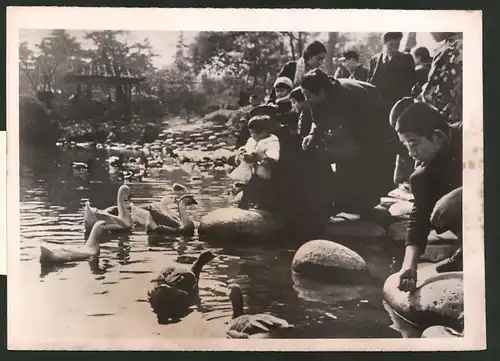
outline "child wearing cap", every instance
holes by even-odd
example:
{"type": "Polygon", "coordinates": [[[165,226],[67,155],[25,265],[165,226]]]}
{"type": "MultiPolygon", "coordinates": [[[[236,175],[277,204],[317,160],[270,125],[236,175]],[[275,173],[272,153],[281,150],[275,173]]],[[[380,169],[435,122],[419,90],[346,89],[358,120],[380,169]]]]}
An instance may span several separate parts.
{"type": "Polygon", "coordinates": [[[258,115],[251,118],[248,123],[248,128],[251,135],[246,144],[239,149],[238,157],[241,162],[237,168],[231,172],[230,177],[234,180],[245,185],[242,198],[239,204],[239,208],[249,208],[252,202],[265,209],[272,195],[270,179],[272,174],[272,165],[279,160],[280,152],[280,145],[279,140],[275,135],[271,134],[272,120],[270,116],[264,115],[258,115]]]}
{"type": "Polygon", "coordinates": [[[288,98],[288,96],[292,90],[293,88],[293,82],[287,77],[280,77],[274,82],[273,86],[277,97],[275,102],[277,103],[284,100],[288,98]]]}

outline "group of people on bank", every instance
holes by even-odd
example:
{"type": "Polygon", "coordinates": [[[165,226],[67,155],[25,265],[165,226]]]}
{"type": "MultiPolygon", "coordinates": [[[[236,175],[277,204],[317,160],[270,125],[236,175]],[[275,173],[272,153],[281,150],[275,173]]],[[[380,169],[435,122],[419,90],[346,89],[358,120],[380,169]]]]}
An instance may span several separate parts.
{"type": "MultiPolygon", "coordinates": [[[[415,288],[419,256],[424,252],[430,230],[451,231],[461,238],[462,211],[462,41],[459,33],[431,33],[441,47],[431,60],[427,48],[418,47],[408,52],[399,52],[402,32],[383,33],[383,51],[372,56],[367,70],[359,62],[359,55],[353,50],[346,51],[335,76],[329,76],[320,68],[326,57],[327,49],[319,40],[309,44],[300,59],[288,62],[279,73],[267,102],[263,105],[255,94],[251,98],[252,108],[241,121],[241,129],[236,147],[239,151],[240,164],[230,175],[243,188],[240,208],[258,208],[281,215],[291,235],[310,238],[320,237],[330,216],[343,212],[357,213],[363,218],[369,218],[373,207],[397,184],[406,184],[415,197],[407,232],[405,256],[400,274],[400,289],[410,291],[415,288]]],[[[441,267],[441,271],[461,269],[462,254],[460,250],[441,267]]]]}

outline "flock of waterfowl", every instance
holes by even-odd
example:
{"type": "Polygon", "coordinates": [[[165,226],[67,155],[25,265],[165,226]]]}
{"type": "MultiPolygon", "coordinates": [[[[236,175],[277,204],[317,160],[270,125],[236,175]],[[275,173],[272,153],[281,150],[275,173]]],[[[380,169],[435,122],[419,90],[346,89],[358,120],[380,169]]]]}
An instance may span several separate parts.
{"type": "MultiPolygon", "coordinates": [[[[107,241],[107,234],[119,232],[132,232],[137,225],[145,227],[146,232],[191,236],[195,233],[195,225],[186,212],[187,207],[198,204],[193,196],[187,193],[186,187],[177,183],[173,187],[174,191],[184,191],[183,195],[178,198],[178,216],[168,209],[168,202],[170,198],[166,196],[161,200],[139,207],[129,201],[130,187],[124,184],[119,187],[116,204],[102,210],[91,206],[88,200],[85,205],[83,220],[85,232],[90,232],[86,242],[82,245],[58,245],[45,243],[40,245],[40,263],[53,265],[90,260],[100,256],[100,242],[107,241]]],[[[172,266],[164,268],[156,278],[152,280],[153,286],[147,295],[149,303],[157,317],[158,322],[162,324],[178,320],[189,312],[189,308],[199,300],[198,283],[203,266],[216,257],[211,251],[203,251],[190,269],[180,266],[172,266]]],[[[237,284],[228,285],[230,299],[233,309],[233,316],[228,326],[227,337],[232,338],[266,337],[279,331],[294,328],[287,321],[268,314],[244,314],[242,291],[237,284]]]]}
{"type": "MultiPolygon", "coordinates": [[[[58,146],[68,148],[103,149],[120,152],[119,156],[112,156],[106,160],[111,172],[118,174],[121,179],[126,180],[142,181],[142,178],[148,175],[148,170],[155,168],[168,168],[175,164],[181,164],[190,163],[202,169],[226,170],[235,165],[236,152],[231,147],[234,137],[233,131],[227,129],[226,125],[213,125],[211,129],[184,131],[167,129],[152,143],[139,144],[138,142],[127,144],[107,141],[103,143],[93,142],[80,143],[72,142],[57,142],[58,146]],[[127,158],[125,153],[140,153],[139,157],[131,156],[127,158]]],[[[94,166],[94,160],[90,159],[86,161],[74,162],[72,168],[78,171],[91,172],[94,166]]]]}

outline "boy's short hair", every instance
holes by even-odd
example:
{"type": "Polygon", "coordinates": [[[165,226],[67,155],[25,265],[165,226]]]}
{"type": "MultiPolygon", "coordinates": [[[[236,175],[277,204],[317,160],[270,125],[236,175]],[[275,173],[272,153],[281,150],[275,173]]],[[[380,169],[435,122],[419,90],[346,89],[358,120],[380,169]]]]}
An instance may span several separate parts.
{"type": "Polygon", "coordinates": [[[390,111],[389,120],[391,127],[395,129],[398,120],[401,115],[406,108],[412,104],[416,103],[416,99],[411,97],[404,97],[396,102],[390,111]]]}
{"type": "Polygon", "coordinates": [[[429,51],[426,47],[416,47],[411,50],[411,51],[415,56],[420,58],[421,60],[425,62],[429,62],[432,61],[429,51]]]}
{"type": "Polygon", "coordinates": [[[322,42],[315,40],[317,41],[314,41],[306,47],[302,54],[304,59],[306,61],[314,56],[319,55],[317,54],[327,53],[327,50],[325,46],[322,42]]]}
{"type": "Polygon", "coordinates": [[[271,121],[272,121],[270,116],[266,115],[256,115],[251,118],[248,122],[248,128],[249,130],[253,130],[258,133],[262,132],[264,130],[269,130],[271,121]]]}
{"type": "Polygon", "coordinates": [[[300,102],[300,103],[305,101],[305,97],[302,91],[302,88],[300,87],[295,87],[289,95],[290,100],[293,99],[298,102],[300,102]]]}
{"type": "Polygon", "coordinates": [[[301,82],[301,87],[307,90],[313,94],[318,95],[323,90],[327,91],[333,87],[333,83],[327,74],[320,68],[316,68],[307,72],[304,76],[301,82]]]}
{"type": "Polygon", "coordinates": [[[448,134],[449,126],[444,116],[435,109],[423,102],[417,102],[410,105],[403,110],[396,123],[395,130],[400,134],[409,133],[413,133],[420,137],[424,137],[431,139],[432,134],[437,130],[441,130],[444,134],[448,134]]]}
{"type": "Polygon", "coordinates": [[[383,42],[386,43],[391,40],[397,40],[401,41],[403,36],[403,33],[401,32],[387,32],[383,34],[382,39],[383,37],[383,42]]]}

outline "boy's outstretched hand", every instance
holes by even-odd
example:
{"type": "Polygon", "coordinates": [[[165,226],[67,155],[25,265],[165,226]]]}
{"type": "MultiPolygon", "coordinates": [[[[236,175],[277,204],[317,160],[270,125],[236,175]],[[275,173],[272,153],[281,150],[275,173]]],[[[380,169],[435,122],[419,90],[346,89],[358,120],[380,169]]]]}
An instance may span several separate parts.
{"type": "Polygon", "coordinates": [[[415,269],[411,268],[405,268],[407,269],[402,269],[399,274],[399,278],[400,280],[399,284],[398,289],[405,292],[411,292],[415,290],[416,289],[417,277],[417,272],[415,269]]]}

